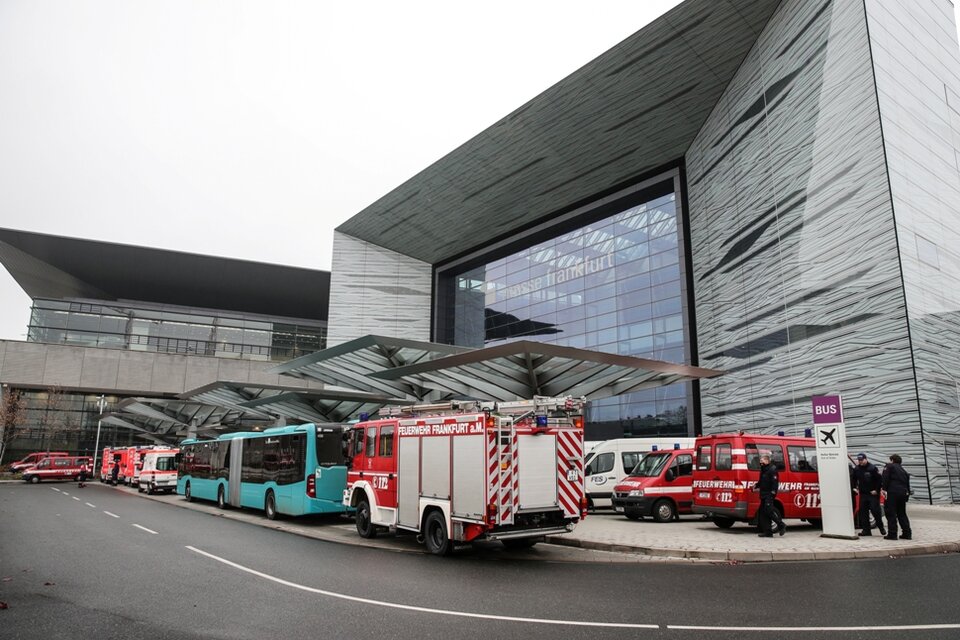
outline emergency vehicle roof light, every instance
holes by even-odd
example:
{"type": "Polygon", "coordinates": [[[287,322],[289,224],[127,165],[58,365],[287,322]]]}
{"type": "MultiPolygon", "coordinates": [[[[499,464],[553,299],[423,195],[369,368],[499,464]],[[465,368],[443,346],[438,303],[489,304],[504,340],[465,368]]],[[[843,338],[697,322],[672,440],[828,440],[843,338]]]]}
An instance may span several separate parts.
{"type": "Polygon", "coordinates": [[[658,451],[658,447],[657,445],[653,445],[651,449],[651,451],[655,452],[658,451]]]}
{"type": "Polygon", "coordinates": [[[681,448],[679,443],[674,443],[674,447],[673,445],[674,450],[678,450],[681,448]]]}
{"type": "Polygon", "coordinates": [[[809,438],[812,437],[812,429],[808,428],[807,427],[804,431],[804,437],[805,437],[809,438]]]}
{"type": "Polygon", "coordinates": [[[548,424],[548,416],[544,415],[537,415],[535,419],[537,427],[546,427],[548,424]]]}
{"type": "Polygon", "coordinates": [[[783,431],[778,431],[778,436],[782,436],[781,437],[785,436],[785,432],[783,431]]]}
{"type": "Polygon", "coordinates": [[[364,422],[368,420],[369,420],[369,413],[364,412],[359,414],[359,421],[364,422]]]}

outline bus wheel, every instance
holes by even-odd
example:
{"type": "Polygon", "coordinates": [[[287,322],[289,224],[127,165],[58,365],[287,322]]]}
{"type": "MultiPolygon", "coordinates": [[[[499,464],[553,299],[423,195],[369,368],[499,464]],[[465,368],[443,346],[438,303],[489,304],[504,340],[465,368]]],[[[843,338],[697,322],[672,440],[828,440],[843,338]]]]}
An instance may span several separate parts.
{"type": "Polygon", "coordinates": [[[226,509],[227,507],[223,485],[220,485],[218,489],[217,500],[217,505],[219,509],[226,509]]]}
{"type": "Polygon", "coordinates": [[[191,485],[189,481],[185,484],[185,492],[184,496],[186,501],[191,502],[193,501],[191,490],[191,485]]]}
{"type": "MultiPolygon", "coordinates": [[[[275,496],[272,490],[267,492],[265,500],[265,507],[266,517],[270,520],[277,520],[277,514],[275,496]]],[[[219,503],[219,494],[218,496],[218,505],[219,503]]]]}
{"type": "Polygon", "coordinates": [[[425,520],[424,529],[424,537],[427,550],[434,555],[444,556],[450,553],[452,545],[447,534],[445,520],[441,512],[435,510],[430,513],[425,520]]]}
{"type": "Polygon", "coordinates": [[[377,533],[376,527],[373,525],[369,503],[366,499],[361,499],[357,506],[355,520],[357,531],[360,536],[367,539],[376,537],[377,533]]]}
{"type": "Polygon", "coordinates": [[[735,520],[731,518],[719,516],[714,516],[712,520],[714,524],[718,527],[723,529],[727,529],[733,526],[735,522],[735,520]]]}
{"type": "Polygon", "coordinates": [[[675,508],[672,502],[667,499],[660,499],[653,505],[653,516],[656,521],[661,523],[673,520],[676,514],[675,508]]]}

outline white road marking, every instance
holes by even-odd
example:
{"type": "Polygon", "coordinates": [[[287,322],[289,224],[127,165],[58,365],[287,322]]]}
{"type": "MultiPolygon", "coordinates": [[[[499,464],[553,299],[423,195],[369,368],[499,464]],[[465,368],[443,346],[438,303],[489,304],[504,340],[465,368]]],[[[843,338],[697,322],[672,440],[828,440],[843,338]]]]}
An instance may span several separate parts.
{"type": "Polygon", "coordinates": [[[201,550],[191,546],[186,546],[187,549],[237,569],[282,585],[308,592],[344,600],[383,607],[434,614],[468,618],[515,622],[571,626],[643,629],[659,629],[660,625],[648,624],[636,624],[530,618],[484,614],[413,606],[346,595],[306,586],[281,579],[249,568],[201,550]]]}
{"type": "Polygon", "coordinates": [[[115,518],[119,518],[119,516],[108,511],[102,511],[106,514],[110,516],[115,518]]]}
{"type": "Polygon", "coordinates": [[[93,508],[96,508],[96,506],[88,502],[87,501],[86,506],[93,508]]]}
{"type": "Polygon", "coordinates": [[[852,626],[816,627],[812,626],[806,627],[769,627],[705,626],[683,625],[667,625],[666,629],[673,630],[731,631],[780,632],[799,632],[836,631],[846,633],[864,631],[896,631],[904,630],[908,631],[923,630],[960,629],[960,624],[930,624],[928,625],[902,625],[880,626],[852,626]]]}
{"type": "Polygon", "coordinates": [[[64,491],[62,491],[62,494],[66,496],[69,496],[70,494],[68,492],[64,491]]]}
{"type": "Polygon", "coordinates": [[[152,530],[142,526],[138,524],[132,524],[132,526],[140,529],[149,533],[156,535],[158,535],[158,532],[152,530]]]}
{"type": "Polygon", "coordinates": [[[77,501],[80,501],[80,498],[74,496],[75,497],[71,498],[77,501]]]}
{"type": "Polygon", "coordinates": [[[60,492],[60,489],[55,487],[51,487],[51,489],[55,491],[60,492]]]}

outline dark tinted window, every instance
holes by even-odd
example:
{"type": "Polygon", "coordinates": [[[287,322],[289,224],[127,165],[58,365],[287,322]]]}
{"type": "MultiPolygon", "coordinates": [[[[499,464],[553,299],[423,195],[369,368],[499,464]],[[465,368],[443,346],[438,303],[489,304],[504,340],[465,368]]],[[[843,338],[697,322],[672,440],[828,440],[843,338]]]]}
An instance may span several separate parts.
{"type": "Polygon", "coordinates": [[[279,469],[276,482],[280,485],[292,484],[304,481],[307,472],[306,463],[306,433],[296,433],[279,437],[279,469]]]}
{"type": "Polygon", "coordinates": [[[699,470],[710,470],[712,467],[712,450],[710,445],[700,445],[697,450],[697,455],[696,468],[699,470]]]}
{"type": "Polygon", "coordinates": [[[693,463],[692,456],[688,454],[682,454],[677,456],[672,466],[677,477],[692,475],[693,467],[693,463]]]}
{"type": "Polygon", "coordinates": [[[263,465],[262,478],[261,482],[277,482],[280,468],[280,461],[281,437],[277,436],[263,438],[263,465]]]}
{"type": "Polygon", "coordinates": [[[328,467],[342,465],[344,464],[343,441],[343,430],[339,427],[334,428],[320,427],[316,427],[316,462],[317,466],[328,467]]]}
{"type": "Polygon", "coordinates": [[[812,473],[817,472],[817,456],[815,447],[797,446],[788,446],[787,448],[790,467],[791,471],[800,472],[808,472],[812,473]]]}
{"type": "Polygon", "coordinates": [[[638,464],[643,454],[638,452],[629,452],[621,454],[623,469],[628,473],[638,464]]]}
{"type": "Polygon", "coordinates": [[[731,444],[717,444],[715,448],[715,468],[717,471],[732,470],[732,461],[731,444]]]}

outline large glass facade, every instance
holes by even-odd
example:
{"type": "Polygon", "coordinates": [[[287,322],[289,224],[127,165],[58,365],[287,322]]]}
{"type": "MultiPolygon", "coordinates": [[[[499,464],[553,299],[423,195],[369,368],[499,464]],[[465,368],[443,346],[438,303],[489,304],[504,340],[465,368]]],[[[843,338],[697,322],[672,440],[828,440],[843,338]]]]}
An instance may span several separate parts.
{"type": "Polygon", "coordinates": [[[326,324],[321,322],[298,321],[282,322],[274,319],[183,308],[104,304],[99,302],[65,301],[38,298],[34,300],[28,332],[28,341],[130,350],[228,357],[245,357],[267,360],[284,361],[320,350],[325,346],[326,324]]]}
{"type": "MultiPolygon", "coordinates": [[[[688,361],[683,258],[677,200],[673,193],[626,209],[520,251],[468,269],[441,272],[439,282],[446,309],[437,326],[439,340],[465,346],[485,347],[521,339],[681,363],[688,361]]],[[[689,386],[681,384],[590,402],[587,417],[588,438],[662,434],[677,435],[688,433],[689,386]]]]}

